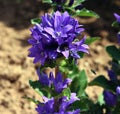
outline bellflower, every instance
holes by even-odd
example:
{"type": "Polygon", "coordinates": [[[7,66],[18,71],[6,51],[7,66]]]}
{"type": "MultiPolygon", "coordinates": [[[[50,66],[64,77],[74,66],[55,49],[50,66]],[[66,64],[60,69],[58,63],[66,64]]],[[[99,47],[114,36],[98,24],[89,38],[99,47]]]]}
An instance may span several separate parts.
{"type": "Polygon", "coordinates": [[[62,75],[59,71],[57,74],[57,75],[53,81],[55,90],[57,90],[55,91],[59,93],[62,92],[63,89],[66,88],[67,88],[68,84],[71,83],[72,80],[68,78],[64,80],[63,79],[62,75]]]}
{"type": "Polygon", "coordinates": [[[108,75],[111,81],[116,81],[117,80],[117,76],[113,70],[108,70],[108,75]]]}
{"type": "Polygon", "coordinates": [[[61,93],[63,89],[67,88],[68,84],[71,83],[72,80],[68,78],[64,79],[63,80],[62,75],[59,71],[55,77],[54,76],[52,72],[51,71],[48,77],[48,75],[44,73],[40,73],[38,70],[37,72],[39,79],[40,83],[45,86],[51,87],[53,85],[56,92],[60,93],[60,91],[61,93]]]}
{"type": "Polygon", "coordinates": [[[117,86],[116,90],[116,94],[119,95],[120,95],[120,86],[117,86]]]}
{"type": "Polygon", "coordinates": [[[118,42],[120,45],[120,32],[117,33],[118,42]]]}
{"type": "Polygon", "coordinates": [[[116,13],[114,13],[114,15],[116,19],[117,22],[120,23],[120,15],[119,15],[116,13]]]}
{"type": "Polygon", "coordinates": [[[37,107],[36,110],[38,113],[39,114],[80,114],[80,110],[79,109],[72,111],[68,111],[68,109],[69,109],[71,104],[78,100],[79,100],[76,96],[76,94],[75,93],[71,93],[71,96],[69,100],[68,100],[66,96],[63,97],[58,99],[53,99],[55,98],[48,99],[45,97],[43,97],[44,103],[37,104],[39,105],[37,107]]]}
{"type": "Polygon", "coordinates": [[[54,76],[53,78],[53,73],[51,71],[48,78],[48,75],[46,73],[42,72],[41,73],[38,69],[37,72],[39,79],[40,83],[44,86],[52,87],[51,86],[51,85],[53,82],[54,76]]]}
{"type": "Polygon", "coordinates": [[[115,106],[117,102],[117,96],[111,92],[107,90],[106,89],[103,93],[105,102],[106,105],[111,106],[115,106]]]}
{"type": "Polygon", "coordinates": [[[31,27],[31,33],[32,38],[30,40],[29,38],[29,43],[33,45],[32,46],[29,50],[29,57],[33,57],[34,59],[34,63],[40,62],[43,65],[49,61],[53,61],[60,57],[64,56],[67,60],[69,58],[67,57],[72,57],[76,59],[80,58],[80,55],[79,57],[78,52],[83,52],[88,53],[88,47],[85,43],[85,37],[81,40],[76,42],[76,39],[78,35],[81,35],[81,32],[84,30],[81,25],[78,24],[78,21],[71,17],[67,12],[61,13],[58,11],[52,15],[46,14],[43,16],[40,24],[36,24],[32,29],[31,27]]]}

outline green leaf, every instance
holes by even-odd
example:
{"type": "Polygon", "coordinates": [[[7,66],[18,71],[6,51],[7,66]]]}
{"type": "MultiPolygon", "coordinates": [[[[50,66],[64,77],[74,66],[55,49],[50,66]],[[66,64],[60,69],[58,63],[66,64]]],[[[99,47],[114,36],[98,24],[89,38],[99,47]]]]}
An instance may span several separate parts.
{"type": "Polygon", "coordinates": [[[67,98],[70,99],[71,93],[70,89],[69,88],[65,88],[62,92],[63,97],[64,96],[65,96],[69,97],[67,98]]]}
{"type": "Polygon", "coordinates": [[[71,109],[77,110],[75,109],[80,109],[82,113],[83,112],[89,110],[88,101],[86,98],[80,98],[80,100],[73,103],[71,107],[73,108],[71,109]]]}
{"type": "Polygon", "coordinates": [[[34,104],[39,104],[39,101],[38,101],[33,98],[27,97],[29,96],[25,96],[22,98],[26,99],[31,102],[36,103],[34,104]]]}
{"type": "Polygon", "coordinates": [[[110,81],[109,81],[104,77],[106,76],[101,75],[92,80],[89,84],[89,86],[99,86],[103,88],[111,91],[115,91],[116,87],[117,86],[113,84],[115,83],[110,83],[110,81]]]}
{"type": "Polygon", "coordinates": [[[112,27],[116,27],[116,28],[120,27],[120,24],[116,21],[115,20],[112,24],[112,27]]]}
{"type": "Polygon", "coordinates": [[[43,3],[49,3],[49,4],[53,2],[50,0],[42,0],[43,3]]]}
{"type": "Polygon", "coordinates": [[[74,0],[74,4],[73,5],[74,7],[79,5],[86,0],[74,0]]]}
{"type": "Polygon", "coordinates": [[[120,102],[118,102],[113,112],[111,113],[114,114],[120,114],[120,102]]]}
{"type": "Polygon", "coordinates": [[[106,49],[107,53],[114,59],[119,61],[120,59],[120,50],[118,49],[113,45],[114,46],[107,46],[106,49]]]}
{"type": "Polygon", "coordinates": [[[81,10],[76,10],[75,16],[81,16],[94,17],[99,18],[99,16],[94,12],[90,10],[88,10],[84,8],[81,10]]]}
{"type": "Polygon", "coordinates": [[[41,23],[41,19],[39,18],[33,18],[35,19],[31,19],[31,24],[34,24],[32,25],[37,24],[41,23]]]}
{"type": "Polygon", "coordinates": [[[35,81],[29,80],[29,83],[30,85],[39,95],[44,96],[50,97],[51,93],[51,92],[50,88],[42,86],[42,83],[41,85],[39,81],[35,81]]]}
{"type": "Polygon", "coordinates": [[[86,39],[85,43],[89,45],[92,43],[93,43],[98,40],[100,40],[100,37],[90,37],[86,39]]]}
{"type": "Polygon", "coordinates": [[[101,107],[104,103],[105,105],[104,98],[103,94],[104,93],[100,94],[98,98],[98,102],[100,105],[101,107]]]}
{"type": "Polygon", "coordinates": [[[72,82],[70,87],[72,92],[78,93],[77,94],[77,96],[81,96],[84,92],[87,86],[87,78],[86,74],[84,70],[83,70],[77,74],[79,75],[75,77],[72,82]]]}

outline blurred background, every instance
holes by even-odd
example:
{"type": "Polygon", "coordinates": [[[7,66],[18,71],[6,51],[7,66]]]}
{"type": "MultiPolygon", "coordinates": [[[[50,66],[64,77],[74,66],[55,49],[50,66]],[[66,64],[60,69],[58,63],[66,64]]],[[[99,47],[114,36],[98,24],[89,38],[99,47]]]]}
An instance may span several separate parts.
{"type": "MultiPolygon", "coordinates": [[[[37,65],[33,65],[32,59],[27,57],[28,53],[28,50],[30,46],[27,41],[30,37],[30,32],[29,30],[31,26],[30,20],[33,18],[39,17],[46,12],[50,12],[50,6],[46,4],[42,4],[40,0],[0,0],[0,114],[36,114],[35,109],[35,105],[22,98],[24,96],[35,97],[39,100],[39,96],[30,87],[28,83],[29,78],[34,80],[37,79],[36,71],[37,65]]],[[[99,19],[93,18],[79,18],[80,23],[83,24],[86,30],[85,33],[86,34],[93,37],[98,36],[102,38],[98,41],[97,41],[90,46],[90,54],[85,56],[84,58],[79,61],[79,69],[85,69],[88,75],[88,80],[90,81],[98,75],[103,74],[107,76],[106,69],[109,65],[109,62],[111,59],[105,51],[105,46],[114,44],[118,46],[116,35],[117,29],[111,27],[112,22],[115,21],[115,17],[113,15],[114,12],[120,14],[120,0],[87,0],[83,4],[85,8],[95,11],[100,17],[99,19]],[[96,75],[90,71],[91,69],[95,71],[96,75]]],[[[95,87],[93,88],[89,87],[86,91],[93,100],[95,100],[102,90],[101,88],[95,87]]]]}

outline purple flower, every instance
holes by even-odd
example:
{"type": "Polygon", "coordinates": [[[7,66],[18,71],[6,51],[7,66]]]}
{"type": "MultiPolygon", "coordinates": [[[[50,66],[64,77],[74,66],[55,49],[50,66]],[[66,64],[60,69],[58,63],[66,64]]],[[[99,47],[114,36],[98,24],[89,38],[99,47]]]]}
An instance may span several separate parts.
{"type": "Polygon", "coordinates": [[[114,71],[112,70],[108,70],[108,75],[111,81],[116,81],[117,79],[117,77],[114,71]]]}
{"type": "Polygon", "coordinates": [[[37,72],[39,79],[40,83],[44,86],[48,86],[51,87],[51,85],[53,82],[54,76],[53,78],[53,73],[51,72],[50,71],[49,78],[47,74],[42,72],[42,74],[38,69],[37,72]]]}
{"type": "Polygon", "coordinates": [[[29,43],[33,45],[32,46],[29,50],[30,53],[29,56],[34,58],[34,63],[40,62],[43,66],[48,61],[54,61],[58,58],[62,57],[63,56],[67,59],[69,58],[67,57],[72,57],[76,59],[76,58],[80,58],[79,54],[78,56],[78,52],[83,52],[88,53],[88,47],[85,43],[85,38],[80,41],[77,41],[76,43],[76,37],[82,34],[80,33],[84,30],[81,25],[78,24],[78,21],[73,18],[66,12],[62,14],[58,11],[52,15],[44,14],[46,15],[42,16],[42,22],[39,24],[37,24],[31,29],[31,33],[32,39],[29,40],[29,43]]]}
{"type": "Polygon", "coordinates": [[[120,95],[120,86],[117,86],[116,90],[116,94],[119,95],[120,95]]]}
{"type": "Polygon", "coordinates": [[[60,91],[61,93],[63,89],[67,88],[69,83],[71,83],[72,80],[68,78],[64,79],[63,80],[62,75],[59,71],[56,76],[55,78],[53,74],[51,71],[48,77],[48,75],[44,73],[40,73],[38,69],[37,74],[38,74],[40,83],[44,86],[52,87],[51,86],[53,85],[56,92],[60,93],[60,91]]]}
{"type": "Polygon", "coordinates": [[[68,99],[65,95],[64,97],[57,99],[53,99],[55,98],[48,99],[45,97],[43,97],[44,103],[41,103],[37,106],[36,111],[40,114],[80,114],[80,109],[79,109],[72,111],[68,111],[68,109],[69,109],[71,104],[78,100],[79,100],[76,96],[76,94],[75,93],[71,93],[71,96],[69,100],[68,99]]]}
{"type": "Polygon", "coordinates": [[[120,15],[119,15],[116,13],[114,13],[114,15],[116,19],[117,22],[120,23],[120,15]]]}
{"type": "Polygon", "coordinates": [[[111,106],[115,106],[117,102],[117,96],[111,92],[107,90],[106,89],[103,93],[105,102],[106,105],[111,106]]]}
{"type": "Polygon", "coordinates": [[[117,33],[118,43],[120,43],[120,32],[117,33]]]}
{"type": "Polygon", "coordinates": [[[53,80],[55,91],[59,93],[62,92],[63,89],[67,88],[68,84],[71,83],[72,80],[68,78],[64,80],[61,73],[59,72],[58,72],[54,80],[53,80]]]}
{"type": "Polygon", "coordinates": [[[36,111],[39,113],[37,114],[54,114],[54,110],[55,112],[54,107],[54,99],[52,98],[47,101],[46,99],[46,102],[38,104],[37,109],[36,107],[36,111]]]}

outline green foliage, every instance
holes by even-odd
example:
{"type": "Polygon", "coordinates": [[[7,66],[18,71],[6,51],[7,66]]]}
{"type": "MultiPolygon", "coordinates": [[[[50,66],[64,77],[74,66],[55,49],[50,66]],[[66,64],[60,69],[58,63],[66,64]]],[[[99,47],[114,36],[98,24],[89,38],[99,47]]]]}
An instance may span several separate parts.
{"type": "Polygon", "coordinates": [[[112,24],[112,27],[119,28],[120,26],[120,24],[116,21],[115,20],[112,24]]]}
{"type": "Polygon", "coordinates": [[[120,101],[116,106],[112,112],[112,114],[120,114],[120,101]]]}
{"type": "Polygon", "coordinates": [[[103,93],[101,94],[100,94],[98,98],[98,102],[100,105],[101,107],[104,103],[105,104],[103,93]]]}
{"type": "Polygon", "coordinates": [[[67,74],[69,78],[70,77],[72,80],[75,76],[76,78],[76,75],[78,75],[79,70],[77,65],[76,65],[74,60],[67,59],[69,60],[64,60],[60,61],[59,66],[59,68],[61,72],[65,72],[66,76],[67,74]]]}
{"type": "Polygon", "coordinates": [[[105,76],[101,75],[92,80],[89,84],[89,86],[99,86],[103,88],[114,92],[116,88],[116,85],[115,85],[105,78],[105,76]]]}
{"type": "Polygon", "coordinates": [[[87,86],[87,81],[88,83],[86,74],[84,70],[83,70],[79,72],[75,77],[72,82],[70,86],[72,92],[73,92],[77,93],[77,97],[78,95],[79,97],[83,95],[85,90],[87,86]]]}
{"type": "Polygon", "coordinates": [[[101,107],[98,103],[94,104],[92,100],[91,102],[89,99],[89,101],[85,103],[89,104],[89,110],[84,112],[81,112],[81,114],[104,114],[103,111],[103,107],[101,107]]]}
{"type": "Polygon", "coordinates": [[[114,59],[120,61],[120,49],[116,48],[117,47],[113,45],[111,46],[107,46],[106,49],[107,53],[114,59]]]}
{"type": "Polygon", "coordinates": [[[89,45],[93,43],[98,40],[100,40],[100,37],[90,37],[86,39],[85,43],[89,45]]]}
{"type": "Polygon", "coordinates": [[[49,98],[51,95],[51,89],[47,87],[46,87],[41,84],[40,83],[39,81],[35,81],[29,80],[29,83],[32,88],[40,95],[43,96],[47,96],[49,98]]]}
{"type": "Polygon", "coordinates": [[[80,100],[73,103],[72,106],[73,109],[80,109],[82,113],[83,112],[90,110],[89,109],[88,102],[88,98],[84,96],[79,98],[81,99],[80,100]],[[86,102],[87,102],[87,103],[86,104],[86,102]]]}
{"type": "Polygon", "coordinates": [[[36,99],[25,96],[22,98],[26,99],[31,102],[35,103],[36,105],[39,104],[39,100],[38,102],[36,99]]]}
{"type": "Polygon", "coordinates": [[[94,12],[90,10],[87,10],[86,8],[82,8],[84,9],[78,10],[76,11],[74,16],[80,16],[93,17],[99,18],[99,16],[94,12]]]}
{"type": "Polygon", "coordinates": [[[74,0],[74,2],[73,6],[77,6],[77,5],[82,3],[86,0],[74,0]]]}
{"type": "Polygon", "coordinates": [[[39,18],[33,18],[35,19],[31,19],[31,24],[34,24],[32,25],[37,24],[41,23],[41,19],[39,18]]]}
{"type": "Polygon", "coordinates": [[[62,96],[67,96],[68,99],[70,99],[71,94],[71,90],[69,88],[65,88],[62,92],[62,96]]]}
{"type": "Polygon", "coordinates": [[[52,0],[42,0],[43,3],[47,3],[51,4],[52,2],[52,0]]]}

